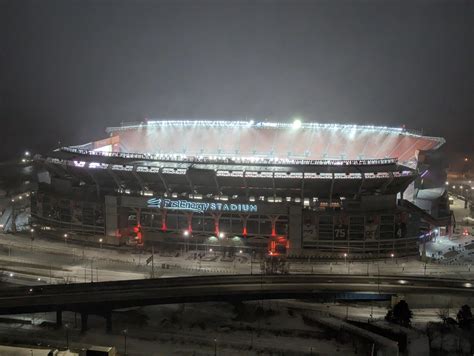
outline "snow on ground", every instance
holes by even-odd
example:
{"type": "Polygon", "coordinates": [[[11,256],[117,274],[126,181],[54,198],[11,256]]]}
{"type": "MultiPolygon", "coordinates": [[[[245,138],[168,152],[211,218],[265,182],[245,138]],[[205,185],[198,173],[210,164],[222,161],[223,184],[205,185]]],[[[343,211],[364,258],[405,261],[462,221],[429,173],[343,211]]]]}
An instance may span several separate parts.
{"type": "MultiPolygon", "coordinates": [[[[314,355],[355,355],[352,343],[339,343],[332,339],[328,339],[326,332],[318,327],[305,324],[300,311],[289,312],[288,308],[276,302],[255,302],[234,305],[225,303],[207,303],[180,305],[154,306],[113,313],[113,333],[105,334],[105,322],[102,318],[90,316],[89,320],[91,328],[85,335],[79,334],[78,326],[74,327],[74,313],[63,313],[63,321],[71,326],[69,332],[70,345],[75,348],[83,347],[87,344],[106,345],[115,345],[120,352],[124,352],[124,337],[121,331],[127,328],[127,350],[130,355],[213,355],[215,346],[219,355],[266,355],[282,353],[286,355],[309,355],[312,348],[314,355]]],[[[28,338],[32,340],[40,340],[45,344],[56,344],[59,339],[63,347],[65,340],[65,329],[57,330],[51,325],[56,315],[49,313],[44,313],[36,317],[33,325],[26,323],[0,324],[0,341],[9,338],[28,338]]]]}

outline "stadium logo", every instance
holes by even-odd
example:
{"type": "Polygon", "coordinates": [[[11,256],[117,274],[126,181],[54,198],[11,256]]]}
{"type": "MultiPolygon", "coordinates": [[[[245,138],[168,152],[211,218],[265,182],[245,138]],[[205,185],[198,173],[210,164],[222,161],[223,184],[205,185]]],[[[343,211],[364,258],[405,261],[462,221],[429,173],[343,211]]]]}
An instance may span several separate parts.
{"type": "Polygon", "coordinates": [[[156,198],[152,198],[147,201],[147,206],[151,208],[159,208],[173,210],[189,211],[193,212],[202,213],[209,211],[212,212],[216,211],[219,212],[245,212],[250,213],[257,212],[257,205],[253,204],[238,204],[216,203],[200,202],[196,202],[185,200],[175,200],[156,198]]]}

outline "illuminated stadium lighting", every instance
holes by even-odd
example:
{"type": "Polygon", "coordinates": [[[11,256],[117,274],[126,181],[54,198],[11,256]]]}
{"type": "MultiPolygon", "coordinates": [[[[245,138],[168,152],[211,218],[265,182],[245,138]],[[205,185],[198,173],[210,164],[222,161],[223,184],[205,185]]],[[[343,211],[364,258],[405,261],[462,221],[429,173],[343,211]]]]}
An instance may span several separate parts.
{"type": "Polygon", "coordinates": [[[300,119],[296,119],[294,120],[292,125],[293,129],[297,129],[301,128],[302,124],[301,120],[300,119]]]}
{"type": "MultiPolygon", "coordinates": [[[[249,127],[249,125],[258,128],[272,128],[287,129],[293,127],[293,123],[258,122],[253,120],[247,121],[211,120],[151,120],[146,123],[135,123],[125,124],[119,127],[111,127],[107,128],[107,132],[112,132],[130,130],[145,127],[149,128],[158,127],[238,127],[249,127]]],[[[402,133],[407,136],[422,137],[421,133],[414,131],[410,131],[404,128],[397,128],[384,126],[366,125],[344,124],[314,123],[302,123],[300,127],[307,129],[347,130],[353,130],[372,131],[392,133],[402,133]]]]}

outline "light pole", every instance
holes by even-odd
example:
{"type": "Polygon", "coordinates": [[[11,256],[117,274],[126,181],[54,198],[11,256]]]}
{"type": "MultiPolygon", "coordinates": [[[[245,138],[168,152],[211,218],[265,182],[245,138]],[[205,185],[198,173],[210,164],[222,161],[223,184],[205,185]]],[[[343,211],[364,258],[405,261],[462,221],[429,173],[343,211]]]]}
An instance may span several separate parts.
{"type": "Polygon", "coordinates": [[[343,257],[344,255],[345,264],[348,268],[348,275],[350,270],[349,269],[350,267],[347,263],[347,258],[348,254],[346,253],[344,253],[343,257]]]}
{"type": "Polygon", "coordinates": [[[30,229],[31,235],[31,250],[33,250],[34,233],[35,232],[34,228],[32,228],[30,229]]]}
{"type": "Polygon", "coordinates": [[[184,238],[185,236],[185,252],[188,252],[189,248],[188,244],[189,242],[188,235],[189,237],[189,232],[190,231],[186,230],[183,233],[184,238]]]}
{"type": "Polygon", "coordinates": [[[214,356],[217,356],[217,340],[215,337],[214,342],[214,356]]]}
{"type": "Polygon", "coordinates": [[[255,253],[255,249],[254,251],[253,249],[250,257],[251,259],[250,263],[251,261],[250,266],[251,264],[251,275],[253,275],[253,261],[255,253]]]}
{"type": "Polygon", "coordinates": [[[100,238],[99,240],[100,244],[100,248],[102,248],[102,246],[103,238],[100,238]]]}
{"type": "Polygon", "coordinates": [[[68,235],[66,232],[63,236],[64,237],[65,245],[67,245],[67,241],[68,235]]]}
{"type": "Polygon", "coordinates": [[[67,323],[63,326],[65,326],[66,336],[66,340],[67,350],[69,350],[69,324],[67,323]]]}
{"type": "Polygon", "coordinates": [[[129,330],[125,329],[121,331],[124,336],[124,356],[128,355],[127,354],[127,335],[128,331],[129,330]]]}

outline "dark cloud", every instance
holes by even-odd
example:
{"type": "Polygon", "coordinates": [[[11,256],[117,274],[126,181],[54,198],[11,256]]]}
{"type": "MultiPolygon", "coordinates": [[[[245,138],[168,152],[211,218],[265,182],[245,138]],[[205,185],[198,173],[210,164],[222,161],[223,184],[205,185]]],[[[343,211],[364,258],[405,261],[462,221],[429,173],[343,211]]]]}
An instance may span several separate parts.
{"type": "Polygon", "coordinates": [[[391,125],[422,129],[427,134],[447,137],[450,151],[473,151],[474,107],[474,2],[470,1],[219,1],[71,0],[43,1],[0,0],[0,117],[2,124],[2,158],[26,148],[46,150],[59,142],[80,143],[104,136],[104,127],[147,117],[188,118],[224,118],[253,117],[287,121],[297,113],[309,121],[391,125]]]}

